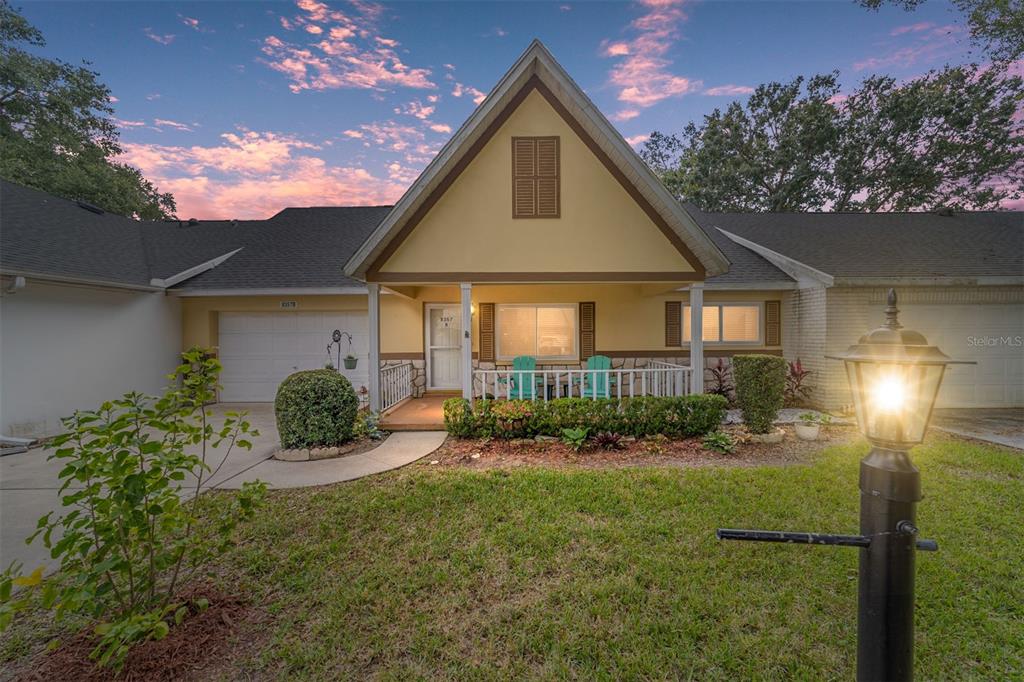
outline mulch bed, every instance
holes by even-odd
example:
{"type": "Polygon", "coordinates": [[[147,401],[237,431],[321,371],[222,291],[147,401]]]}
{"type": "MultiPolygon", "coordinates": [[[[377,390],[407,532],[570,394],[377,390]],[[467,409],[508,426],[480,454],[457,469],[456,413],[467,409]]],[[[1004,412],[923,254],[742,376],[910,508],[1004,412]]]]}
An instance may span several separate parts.
{"type": "Polygon", "coordinates": [[[240,597],[227,594],[215,588],[195,587],[182,594],[181,599],[191,602],[202,596],[209,600],[209,606],[203,611],[193,610],[180,625],[172,625],[169,634],[161,640],[151,640],[138,645],[132,650],[120,672],[97,667],[89,655],[96,645],[97,638],[89,628],[62,642],[54,651],[41,653],[14,679],[34,682],[65,680],[97,681],[101,680],[156,681],[192,679],[205,679],[217,676],[217,669],[222,667],[231,653],[238,654],[235,645],[240,636],[256,633],[267,617],[257,608],[240,597]]]}
{"type": "Polygon", "coordinates": [[[827,446],[848,442],[858,436],[855,427],[833,426],[818,441],[804,441],[797,438],[791,426],[783,426],[786,435],[782,443],[774,445],[751,442],[742,427],[726,427],[722,430],[735,436],[739,442],[733,454],[721,454],[704,448],[699,438],[680,439],[648,438],[624,442],[618,450],[603,450],[589,443],[578,453],[559,441],[538,441],[527,439],[448,439],[443,446],[418,465],[425,467],[461,467],[477,469],[504,468],[528,466],[600,468],[614,468],[638,466],[711,466],[720,465],[749,466],[800,463],[808,460],[827,446]]]}

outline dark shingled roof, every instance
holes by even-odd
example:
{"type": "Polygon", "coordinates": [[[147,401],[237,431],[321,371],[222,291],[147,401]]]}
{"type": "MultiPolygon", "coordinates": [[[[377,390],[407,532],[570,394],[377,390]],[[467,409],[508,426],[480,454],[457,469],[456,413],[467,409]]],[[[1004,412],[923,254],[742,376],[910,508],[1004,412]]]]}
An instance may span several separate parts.
{"type": "Polygon", "coordinates": [[[706,219],[710,216],[701,212],[691,205],[686,205],[686,209],[730,261],[730,268],[726,273],[705,279],[708,285],[738,285],[765,283],[793,283],[795,280],[761,256],[731,240],[719,230],[706,224],[706,219]]]}
{"type": "Polygon", "coordinates": [[[221,245],[244,248],[222,264],[174,287],[181,290],[219,289],[365,286],[360,282],[346,277],[343,272],[344,264],[388,213],[391,206],[358,207],[289,208],[264,221],[202,221],[197,225],[181,228],[186,234],[214,240],[221,245]]]}
{"type": "Polygon", "coordinates": [[[701,214],[698,220],[704,227],[715,226],[837,278],[1024,277],[1024,211],[959,212],[948,216],[931,213],[725,213],[701,214]]]}
{"type": "Polygon", "coordinates": [[[98,214],[84,209],[76,203],[0,179],[0,266],[6,271],[40,274],[133,286],[148,286],[151,276],[145,257],[139,222],[108,213],[98,214]]]}
{"type": "Polygon", "coordinates": [[[109,213],[96,214],[73,202],[0,179],[0,268],[7,271],[148,288],[152,279],[166,279],[231,252],[239,251],[218,266],[177,284],[178,290],[363,286],[343,274],[343,265],[390,210],[389,206],[366,207],[288,208],[266,220],[177,222],[136,221],[109,213]]]}

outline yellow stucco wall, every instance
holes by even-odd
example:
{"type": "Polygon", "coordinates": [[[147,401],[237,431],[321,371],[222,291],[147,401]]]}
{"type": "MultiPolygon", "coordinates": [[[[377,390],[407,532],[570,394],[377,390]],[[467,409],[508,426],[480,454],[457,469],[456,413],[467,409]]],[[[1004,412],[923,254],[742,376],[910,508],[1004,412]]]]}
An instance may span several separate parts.
{"type": "MultiPolygon", "coordinates": [[[[639,284],[573,285],[474,285],[472,295],[472,303],[575,303],[592,300],[596,305],[596,345],[598,351],[662,351],[675,349],[664,346],[664,301],[669,300],[688,300],[686,292],[649,293],[639,284]]],[[[325,295],[321,296],[255,296],[182,298],[183,329],[182,347],[216,347],[218,343],[218,313],[223,312],[281,312],[280,301],[295,301],[299,306],[294,311],[347,311],[367,309],[367,296],[349,295],[325,295]]],[[[409,297],[392,294],[381,295],[381,354],[420,355],[424,349],[423,305],[427,303],[458,303],[459,291],[457,287],[412,287],[409,297]]],[[[718,302],[782,300],[782,291],[715,292],[706,291],[705,304],[718,302]]],[[[712,350],[750,350],[757,347],[705,343],[706,355],[713,355],[712,350]]],[[[479,333],[478,316],[473,317],[473,344],[477,351],[479,333]]]]}
{"type": "MultiPolygon", "coordinates": [[[[593,301],[596,305],[596,346],[598,351],[659,351],[676,350],[664,345],[664,303],[668,300],[688,301],[687,292],[668,292],[651,295],[640,284],[578,285],[553,285],[473,285],[472,303],[577,303],[581,301],[593,301]]],[[[382,352],[419,354],[423,352],[423,335],[422,305],[426,303],[456,303],[460,300],[458,287],[415,287],[413,300],[393,296],[382,302],[382,352]]],[[[782,291],[716,292],[707,290],[704,303],[782,300],[782,291]]],[[[750,350],[767,347],[746,345],[705,343],[706,355],[712,355],[711,349],[724,350],[750,350]]],[[[474,315],[473,324],[474,351],[478,350],[479,333],[478,316],[474,315]]]]}
{"type": "Polygon", "coordinates": [[[381,279],[385,281],[387,272],[693,272],[692,267],[576,134],[536,90],[528,96],[382,267],[381,279]],[[511,146],[512,136],[542,136],[559,135],[561,152],[561,217],[556,219],[512,219],[511,146]]]}

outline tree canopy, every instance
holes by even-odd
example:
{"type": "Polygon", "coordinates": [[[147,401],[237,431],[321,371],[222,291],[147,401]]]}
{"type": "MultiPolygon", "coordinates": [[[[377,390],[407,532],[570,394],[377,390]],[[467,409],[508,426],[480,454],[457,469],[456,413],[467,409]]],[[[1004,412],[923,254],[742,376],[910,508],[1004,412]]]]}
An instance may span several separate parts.
{"type": "Polygon", "coordinates": [[[1024,83],[1001,67],[970,65],[944,68],[902,84],[887,76],[870,76],[849,96],[841,96],[837,72],[758,86],[746,103],[734,102],[705,116],[701,123],[690,123],[678,134],[653,133],[640,153],[675,195],[709,211],[798,211],[815,210],[864,211],[998,208],[1003,201],[1020,197],[1024,186],[1024,125],[1014,117],[1024,98],[1024,83]]]}
{"type": "Polygon", "coordinates": [[[115,213],[146,219],[173,217],[176,209],[172,194],[162,193],[135,168],[114,159],[121,153],[117,129],[110,117],[113,113],[110,91],[87,66],[75,66],[59,60],[50,60],[30,53],[25,48],[40,47],[45,44],[42,34],[4,0],[0,0],[0,177],[70,199],[83,200],[115,213]]]}

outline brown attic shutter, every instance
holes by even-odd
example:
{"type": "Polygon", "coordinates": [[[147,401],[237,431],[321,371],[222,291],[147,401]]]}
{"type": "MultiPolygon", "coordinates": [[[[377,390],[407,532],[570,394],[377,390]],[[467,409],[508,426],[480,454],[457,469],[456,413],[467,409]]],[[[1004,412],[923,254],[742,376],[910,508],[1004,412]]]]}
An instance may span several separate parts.
{"type": "Polygon", "coordinates": [[[480,303],[479,331],[480,335],[479,354],[479,360],[482,362],[495,362],[495,303],[480,303]]]}
{"type": "Polygon", "coordinates": [[[579,338],[580,358],[584,361],[595,354],[596,303],[592,302],[581,302],[579,305],[579,338]]]}
{"type": "Polygon", "coordinates": [[[781,305],[780,301],[765,301],[765,346],[776,346],[781,345],[781,305]]]}
{"type": "Polygon", "coordinates": [[[512,137],[513,192],[513,218],[537,217],[536,204],[537,189],[536,164],[536,138],[512,137]]]}
{"type": "Polygon", "coordinates": [[[559,217],[560,211],[559,191],[560,177],[560,159],[559,138],[554,137],[536,139],[537,151],[537,217],[559,217]]]}
{"type": "Polygon", "coordinates": [[[665,301],[665,345],[668,347],[682,347],[682,305],[680,301],[665,301]]]}

